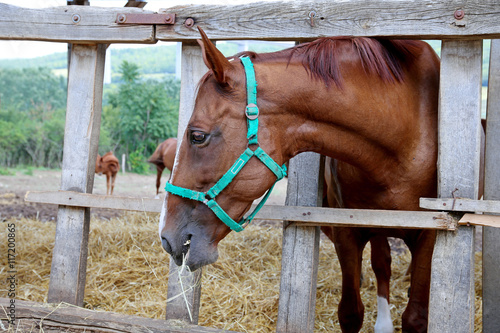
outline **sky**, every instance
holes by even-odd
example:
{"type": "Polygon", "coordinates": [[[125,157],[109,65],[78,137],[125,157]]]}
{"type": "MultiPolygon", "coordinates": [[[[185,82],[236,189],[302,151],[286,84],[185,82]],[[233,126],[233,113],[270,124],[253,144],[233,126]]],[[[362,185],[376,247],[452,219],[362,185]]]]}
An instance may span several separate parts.
{"type": "MultiPolygon", "coordinates": [[[[67,52],[67,43],[61,43],[42,42],[20,41],[10,41],[0,40],[0,59],[31,58],[52,54],[58,52],[67,52]]],[[[66,6],[67,0],[0,0],[0,3],[4,3],[21,7],[32,8],[42,8],[62,6],[66,6]]],[[[180,0],[147,0],[147,4],[143,9],[156,11],[160,8],[171,7],[179,4],[180,0]]],[[[122,7],[126,4],[127,0],[90,0],[90,5],[96,7],[122,7]]],[[[245,2],[245,0],[233,1],[235,0],[183,0],[182,3],[216,3],[214,2],[224,3],[245,2]]],[[[121,48],[144,47],[154,47],[154,45],[124,44],[111,44],[110,49],[121,48]]],[[[166,45],[160,42],[155,45],[166,45]]]]}

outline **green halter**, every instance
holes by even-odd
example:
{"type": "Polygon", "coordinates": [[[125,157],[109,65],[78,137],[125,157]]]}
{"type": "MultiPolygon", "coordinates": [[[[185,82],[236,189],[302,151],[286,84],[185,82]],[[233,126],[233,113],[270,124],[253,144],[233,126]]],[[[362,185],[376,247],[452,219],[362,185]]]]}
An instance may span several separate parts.
{"type": "Polygon", "coordinates": [[[241,61],[245,69],[247,86],[247,104],[245,114],[247,118],[247,132],[248,146],[253,145],[257,145],[256,149],[252,150],[248,147],[227,172],[223,175],[221,179],[205,193],[179,187],[167,182],[165,189],[166,191],[178,196],[189,199],[199,201],[207,205],[223,223],[236,232],[242,231],[251,221],[267,200],[276,182],[280,180],[286,176],[286,165],[280,166],[263,150],[258,145],[258,120],[259,110],[257,106],[257,85],[254,68],[250,58],[246,57],[240,57],[241,61]],[[277,179],[253,212],[247,217],[238,222],[234,221],[219,205],[214,199],[223,189],[227,187],[236,176],[253,156],[256,157],[274,173],[277,179]]]}

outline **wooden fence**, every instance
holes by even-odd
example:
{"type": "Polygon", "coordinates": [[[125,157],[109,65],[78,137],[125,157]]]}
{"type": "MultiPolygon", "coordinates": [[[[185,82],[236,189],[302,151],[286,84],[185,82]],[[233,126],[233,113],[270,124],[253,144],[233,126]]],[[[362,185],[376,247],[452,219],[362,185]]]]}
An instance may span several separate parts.
{"type": "MultiPolygon", "coordinates": [[[[153,14],[138,8],[102,8],[73,6],[45,9],[24,9],[0,3],[0,39],[52,41],[73,43],[68,83],[68,97],[61,191],[46,194],[29,193],[26,200],[60,204],[59,208],[48,301],[82,305],[85,280],[89,222],[89,207],[93,206],[158,211],[161,203],[143,199],[103,198],[91,194],[101,115],[102,86],[106,44],[111,43],[153,43],[160,41],[182,41],[182,73],[179,136],[183,133],[193,107],[195,84],[206,70],[201,57],[201,52],[195,41],[199,36],[195,26],[202,26],[210,38],[217,40],[242,39],[306,41],[322,36],[382,36],[390,38],[442,39],[439,114],[439,142],[438,189],[440,198],[475,198],[478,192],[479,166],[482,54],[482,38],[500,39],[500,3],[496,0],[429,0],[423,1],[395,0],[299,1],[274,1],[233,5],[193,5],[168,8],[160,12],[176,14],[173,24],[117,24],[118,14],[153,14]]],[[[433,260],[429,322],[429,332],[474,332],[474,226],[457,226],[455,215],[433,212],[354,211],[317,208],[320,170],[319,155],[307,152],[291,160],[287,204],[291,207],[265,207],[259,217],[284,220],[283,257],[277,332],[313,332],[319,236],[319,225],[329,224],[372,225],[402,227],[429,227],[439,229],[433,260]]],[[[422,205],[441,211],[447,210],[499,212],[500,186],[499,148],[500,138],[500,44],[494,39],[491,53],[486,160],[486,199],[490,199],[488,209],[481,201],[470,200],[460,205],[443,205],[446,201],[422,199],[422,205]]],[[[496,332],[500,317],[500,287],[497,239],[500,235],[498,229],[484,228],[483,328],[485,332],[496,332]]],[[[188,319],[184,301],[177,303],[167,304],[167,318],[188,319]]],[[[196,325],[200,289],[196,287],[189,295],[196,325]]],[[[177,287],[175,279],[170,280],[168,293],[175,296],[177,287]]],[[[200,278],[200,271],[186,277],[194,283],[200,278]]],[[[468,222],[474,222],[478,218],[468,215],[468,222]]]]}

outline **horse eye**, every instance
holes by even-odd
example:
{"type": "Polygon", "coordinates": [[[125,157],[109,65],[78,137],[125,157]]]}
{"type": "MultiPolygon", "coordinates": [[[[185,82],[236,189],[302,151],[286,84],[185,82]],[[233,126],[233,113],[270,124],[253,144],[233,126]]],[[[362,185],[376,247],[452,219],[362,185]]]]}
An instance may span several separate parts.
{"type": "Polygon", "coordinates": [[[194,144],[203,144],[206,140],[208,136],[204,133],[197,131],[195,131],[191,133],[191,143],[194,144]]]}

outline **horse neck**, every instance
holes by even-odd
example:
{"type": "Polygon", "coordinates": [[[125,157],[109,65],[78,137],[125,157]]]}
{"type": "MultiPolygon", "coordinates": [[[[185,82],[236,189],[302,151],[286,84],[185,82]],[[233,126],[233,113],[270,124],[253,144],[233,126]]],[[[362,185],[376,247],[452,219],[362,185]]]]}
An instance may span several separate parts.
{"type": "Polygon", "coordinates": [[[386,82],[374,75],[369,76],[365,74],[361,66],[343,66],[341,87],[334,85],[326,86],[322,80],[313,80],[300,63],[289,63],[286,71],[281,71],[281,76],[270,70],[263,86],[270,85],[270,94],[263,97],[270,103],[274,104],[276,112],[272,113],[269,123],[274,125],[273,130],[281,140],[282,153],[284,161],[303,151],[312,151],[344,161],[360,169],[376,182],[387,185],[394,177],[394,172],[410,166],[417,159],[428,159],[432,161],[436,151],[428,151],[422,147],[432,146],[435,141],[435,117],[429,105],[413,91],[411,85],[386,82]],[[279,76],[279,80],[272,79],[279,76]]]}

